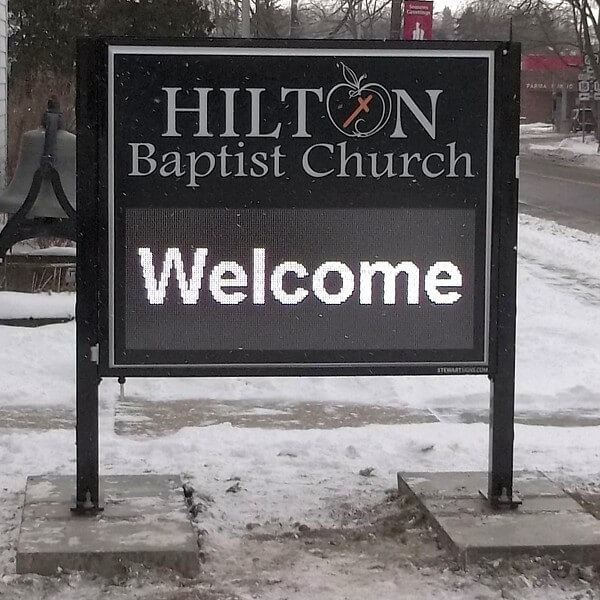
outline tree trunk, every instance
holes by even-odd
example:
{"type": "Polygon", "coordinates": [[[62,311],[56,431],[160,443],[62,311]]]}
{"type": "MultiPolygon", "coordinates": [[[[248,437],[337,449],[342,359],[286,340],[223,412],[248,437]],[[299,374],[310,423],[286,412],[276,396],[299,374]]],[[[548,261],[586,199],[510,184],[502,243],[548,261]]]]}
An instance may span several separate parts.
{"type": "Polygon", "coordinates": [[[298,15],[298,0],[291,0],[290,11],[290,38],[299,38],[299,33],[300,25],[298,15]]]}

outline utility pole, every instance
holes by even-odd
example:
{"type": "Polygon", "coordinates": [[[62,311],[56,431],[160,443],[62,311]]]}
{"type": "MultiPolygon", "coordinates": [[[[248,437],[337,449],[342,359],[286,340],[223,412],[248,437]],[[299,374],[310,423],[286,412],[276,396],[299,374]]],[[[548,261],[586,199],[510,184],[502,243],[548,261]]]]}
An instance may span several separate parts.
{"type": "Polygon", "coordinates": [[[362,0],[355,0],[355,11],[356,33],[357,39],[364,39],[363,24],[362,25],[363,18],[363,9],[362,0]]]}
{"type": "Polygon", "coordinates": [[[241,37],[246,38],[251,38],[250,29],[250,0],[242,0],[241,5],[241,13],[242,11],[241,20],[241,37]]]}
{"type": "Polygon", "coordinates": [[[299,38],[299,27],[298,8],[298,4],[299,0],[291,0],[290,13],[290,31],[289,38],[299,38]]]}
{"type": "Polygon", "coordinates": [[[392,0],[391,9],[390,32],[390,39],[395,40],[402,39],[402,0],[392,0]]]}

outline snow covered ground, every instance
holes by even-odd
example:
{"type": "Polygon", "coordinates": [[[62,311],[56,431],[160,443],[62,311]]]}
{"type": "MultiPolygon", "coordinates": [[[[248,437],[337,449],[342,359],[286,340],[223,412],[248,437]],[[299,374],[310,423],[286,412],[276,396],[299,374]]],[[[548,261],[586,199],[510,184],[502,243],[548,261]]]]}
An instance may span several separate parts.
{"type": "Polygon", "coordinates": [[[51,246],[44,248],[40,248],[35,244],[33,240],[28,240],[26,241],[17,243],[11,249],[11,254],[15,254],[19,255],[23,254],[41,256],[69,256],[76,257],[76,248],[74,245],[66,246],[51,246]]]}
{"type": "Polygon", "coordinates": [[[540,123],[533,123],[520,125],[521,154],[532,154],[547,159],[564,163],[596,169],[600,169],[600,153],[598,153],[598,143],[595,139],[595,134],[586,134],[586,142],[582,142],[582,134],[566,134],[554,133],[552,124],[540,123]]]}
{"type": "MultiPolygon", "coordinates": [[[[489,385],[485,377],[242,379],[139,379],[126,382],[126,401],[142,406],[171,402],[175,411],[195,400],[227,408],[274,418],[270,427],[234,426],[220,418],[215,424],[141,435],[124,434],[117,421],[128,418],[120,409],[117,382],[108,379],[101,385],[101,461],[103,473],[179,472],[207,497],[195,522],[203,540],[204,572],[198,581],[182,583],[173,576],[147,573],[112,582],[74,574],[55,579],[14,574],[14,555],[26,476],[44,473],[74,473],[74,433],[70,427],[74,402],[74,323],[32,329],[0,327],[0,428],[0,497],[0,595],[11,599],[138,598],[163,599],[368,600],[448,598],[506,598],[533,599],[600,598],[600,582],[586,572],[544,560],[480,566],[463,573],[438,548],[432,533],[413,522],[416,516],[389,496],[398,470],[486,470],[488,430],[482,418],[488,403],[489,385]],[[315,404],[322,410],[359,406],[392,408],[431,414],[431,422],[371,421],[366,410],[358,427],[311,426],[308,413],[302,427],[278,427],[275,422],[287,408],[315,404]],[[371,477],[358,474],[372,467],[371,477]]],[[[577,419],[600,415],[600,238],[524,215],[520,218],[517,383],[517,413],[555,419],[555,426],[516,425],[516,469],[541,469],[576,490],[594,490],[600,487],[600,427],[577,419]]]]}
{"type": "Polygon", "coordinates": [[[520,129],[521,137],[545,137],[553,133],[554,129],[552,124],[538,122],[536,123],[521,124],[520,129]]]}
{"type": "Polygon", "coordinates": [[[38,293],[34,294],[5,291],[0,291],[0,319],[57,318],[74,318],[75,314],[75,294],[67,292],[63,293],[38,293]]]}
{"type": "Polygon", "coordinates": [[[531,153],[551,159],[556,159],[586,167],[600,169],[600,154],[598,151],[599,146],[598,142],[595,138],[595,134],[588,134],[584,143],[581,135],[566,138],[553,140],[544,139],[544,143],[530,143],[528,148],[531,153]]]}

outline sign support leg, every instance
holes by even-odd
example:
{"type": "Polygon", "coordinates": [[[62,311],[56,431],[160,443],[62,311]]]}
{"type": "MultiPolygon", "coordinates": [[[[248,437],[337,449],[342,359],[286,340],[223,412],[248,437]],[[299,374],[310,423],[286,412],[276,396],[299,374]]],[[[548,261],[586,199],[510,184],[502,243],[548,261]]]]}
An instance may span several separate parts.
{"type": "Polygon", "coordinates": [[[491,377],[491,387],[489,425],[489,465],[487,499],[494,508],[514,508],[522,502],[513,494],[515,373],[517,250],[518,202],[519,106],[519,71],[520,51],[513,48],[503,51],[502,60],[515,63],[504,74],[501,89],[509,97],[501,104],[506,108],[501,121],[510,133],[504,143],[497,182],[502,184],[505,196],[499,203],[499,210],[494,214],[499,232],[496,258],[498,277],[496,293],[497,299],[497,351],[495,372],[491,377]]]}
{"type": "Polygon", "coordinates": [[[98,390],[99,380],[98,361],[98,258],[97,253],[99,224],[97,198],[98,167],[96,137],[98,128],[94,78],[97,72],[94,41],[83,40],[78,43],[78,78],[77,101],[78,129],[77,160],[79,167],[77,182],[77,260],[76,283],[77,290],[76,317],[77,330],[76,337],[76,452],[77,464],[75,513],[91,515],[101,511],[99,484],[98,421],[98,390]]]}
{"type": "Polygon", "coordinates": [[[95,514],[102,510],[100,503],[99,481],[98,428],[98,383],[97,367],[93,359],[98,347],[92,347],[84,342],[80,343],[80,336],[86,333],[78,331],[77,364],[76,419],[77,470],[76,501],[74,512],[81,514],[95,514]]]}
{"type": "Polygon", "coordinates": [[[487,498],[493,508],[515,508],[522,502],[515,495],[513,491],[514,421],[514,354],[505,349],[504,368],[492,378],[491,385],[490,422],[489,428],[490,442],[490,449],[487,498]]]}
{"type": "Polygon", "coordinates": [[[515,336],[516,304],[513,293],[506,293],[507,288],[515,290],[516,282],[516,240],[513,248],[501,240],[500,244],[501,262],[499,289],[498,330],[498,352],[496,373],[491,377],[489,427],[489,466],[487,499],[494,508],[516,508],[521,502],[513,493],[515,374],[515,336]]]}
{"type": "Polygon", "coordinates": [[[514,421],[515,387],[515,340],[516,306],[514,291],[516,287],[516,221],[514,227],[515,237],[513,246],[510,242],[513,238],[509,231],[504,231],[500,243],[501,265],[499,283],[498,334],[497,372],[491,378],[489,426],[489,448],[488,499],[491,505],[496,508],[506,507],[514,508],[522,502],[513,493],[514,421]]]}

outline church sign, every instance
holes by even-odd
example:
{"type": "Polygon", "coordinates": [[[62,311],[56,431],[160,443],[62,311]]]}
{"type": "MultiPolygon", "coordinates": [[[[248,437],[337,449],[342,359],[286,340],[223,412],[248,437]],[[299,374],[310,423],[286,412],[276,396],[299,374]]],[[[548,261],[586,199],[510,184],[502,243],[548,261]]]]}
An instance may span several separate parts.
{"type": "MultiPolygon", "coordinates": [[[[500,44],[290,43],[280,46],[208,41],[194,44],[106,40],[99,45],[98,60],[104,83],[99,88],[99,285],[99,355],[101,372],[113,374],[214,374],[485,373],[492,372],[496,321],[494,254],[499,233],[494,214],[510,195],[516,159],[497,152],[511,126],[504,117],[506,92],[498,88],[509,65],[500,44]]],[[[81,167],[84,178],[92,165],[81,167]]]]}
{"type": "Polygon", "coordinates": [[[96,515],[102,507],[99,483],[98,386],[101,377],[176,376],[482,374],[490,378],[490,455],[487,497],[492,506],[517,506],[512,490],[513,466],[520,47],[513,43],[218,40],[142,40],[110,38],[80,41],[78,50],[77,159],[77,512],[96,515]]]}

